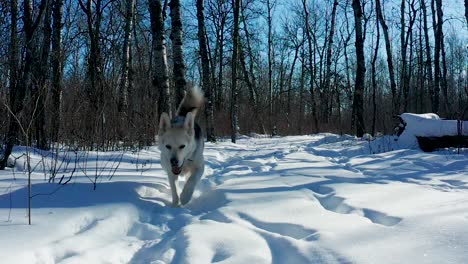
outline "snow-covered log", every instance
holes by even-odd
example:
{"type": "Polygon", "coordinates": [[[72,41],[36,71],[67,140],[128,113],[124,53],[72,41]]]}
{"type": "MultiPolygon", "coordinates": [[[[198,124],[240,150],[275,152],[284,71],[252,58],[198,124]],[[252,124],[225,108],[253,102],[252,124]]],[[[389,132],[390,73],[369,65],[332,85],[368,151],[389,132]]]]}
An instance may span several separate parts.
{"type": "Polygon", "coordinates": [[[448,120],[443,120],[437,115],[432,113],[424,114],[403,113],[400,116],[401,123],[399,128],[400,132],[398,140],[399,146],[403,148],[416,148],[421,147],[422,150],[427,149],[418,145],[418,138],[422,141],[426,143],[433,141],[436,144],[434,148],[443,147],[446,145],[456,147],[458,143],[462,143],[468,135],[468,121],[448,120]],[[450,138],[452,137],[459,137],[457,138],[450,138]]]}

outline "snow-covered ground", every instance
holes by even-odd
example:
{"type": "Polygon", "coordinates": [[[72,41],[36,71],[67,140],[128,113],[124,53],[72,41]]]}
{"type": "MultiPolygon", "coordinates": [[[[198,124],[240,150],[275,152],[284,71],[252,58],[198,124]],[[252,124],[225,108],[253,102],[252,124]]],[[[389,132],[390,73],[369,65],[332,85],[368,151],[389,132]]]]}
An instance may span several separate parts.
{"type": "MultiPolygon", "coordinates": [[[[33,175],[32,226],[27,225],[27,198],[26,177],[22,172],[24,157],[17,160],[15,174],[12,169],[0,172],[0,263],[271,263],[468,263],[468,154],[465,149],[459,156],[454,151],[446,150],[428,154],[417,150],[391,149],[395,146],[390,139],[383,138],[371,143],[346,136],[322,134],[310,136],[299,136],[280,138],[242,138],[237,145],[226,142],[207,144],[205,154],[207,162],[204,176],[193,199],[185,208],[170,208],[170,193],[166,177],[159,164],[159,151],[154,147],[134,153],[68,153],[58,175],[56,182],[64,175],[62,182],[66,181],[71,171],[75,170],[73,178],[64,186],[44,181],[43,168],[48,169],[51,158],[32,153],[33,175]],[[92,182],[98,177],[95,191],[92,182]]],[[[19,156],[24,149],[17,149],[14,155],[19,156]]]]}

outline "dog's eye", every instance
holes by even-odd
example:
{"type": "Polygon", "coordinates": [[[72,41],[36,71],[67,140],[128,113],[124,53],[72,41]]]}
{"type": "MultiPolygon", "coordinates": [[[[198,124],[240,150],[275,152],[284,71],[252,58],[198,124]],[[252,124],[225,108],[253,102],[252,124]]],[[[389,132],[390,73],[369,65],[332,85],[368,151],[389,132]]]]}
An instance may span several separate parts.
{"type": "Polygon", "coordinates": [[[181,145],[179,148],[181,149],[185,148],[185,145],[181,145]]]}
{"type": "Polygon", "coordinates": [[[166,148],[170,150],[171,148],[171,146],[170,145],[166,145],[166,148]]]}

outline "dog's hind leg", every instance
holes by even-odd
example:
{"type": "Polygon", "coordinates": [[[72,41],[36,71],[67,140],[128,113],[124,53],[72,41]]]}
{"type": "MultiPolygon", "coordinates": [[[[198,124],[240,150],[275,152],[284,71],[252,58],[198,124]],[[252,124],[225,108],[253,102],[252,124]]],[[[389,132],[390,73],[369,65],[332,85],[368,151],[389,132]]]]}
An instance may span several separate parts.
{"type": "Polygon", "coordinates": [[[203,174],[204,170],[204,166],[196,168],[195,169],[193,173],[189,178],[186,183],[181,194],[180,199],[181,204],[184,205],[189,202],[192,196],[197,183],[201,178],[203,174]]]}
{"type": "Polygon", "coordinates": [[[170,185],[172,196],[172,206],[174,207],[178,207],[179,205],[179,197],[177,193],[177,189],[176,184],[177,176],[172,175],[168,175],[168,178],[170,185]]]}

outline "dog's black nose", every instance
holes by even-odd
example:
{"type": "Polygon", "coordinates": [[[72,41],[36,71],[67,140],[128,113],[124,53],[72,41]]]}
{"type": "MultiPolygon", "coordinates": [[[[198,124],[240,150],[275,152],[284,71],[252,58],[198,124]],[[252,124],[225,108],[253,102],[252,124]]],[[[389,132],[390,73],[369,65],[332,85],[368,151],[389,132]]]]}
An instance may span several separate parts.
{"type": "Polygon", "coordinates": [[[170,160],[171,166],[175,167],[178,166],[178,162],[176,158],[171,158],[170,160]]]}

